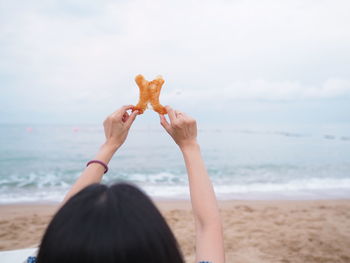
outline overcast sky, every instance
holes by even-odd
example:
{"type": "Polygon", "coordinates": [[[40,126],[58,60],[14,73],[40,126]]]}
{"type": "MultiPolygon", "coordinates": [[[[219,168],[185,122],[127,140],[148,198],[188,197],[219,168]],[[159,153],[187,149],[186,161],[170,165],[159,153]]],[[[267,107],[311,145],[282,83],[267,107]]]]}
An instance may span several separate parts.
{"type": "MultiPolygon", "coordinates": [[[[161,95],[161,102],[192,114],[201,121],[210,123],[261,122],[313,122],[317,123],[350,122],[350,0],[307,0],[279,1],[253,0],[249,1],[163,0],[147,1],[143,0],[107,1],[78,0],[74,1],[60,0],[39,1],[0,0],[0,123],[101,123],[107,114],[124,104],[137,104],[138,90],[133,80],[135,75],[142,73],[149,80],[160,74],[166,80],[161,95]]],[[[158,120],[158,116],[149,111],[143,116],[144,120],[158,120]]]]}

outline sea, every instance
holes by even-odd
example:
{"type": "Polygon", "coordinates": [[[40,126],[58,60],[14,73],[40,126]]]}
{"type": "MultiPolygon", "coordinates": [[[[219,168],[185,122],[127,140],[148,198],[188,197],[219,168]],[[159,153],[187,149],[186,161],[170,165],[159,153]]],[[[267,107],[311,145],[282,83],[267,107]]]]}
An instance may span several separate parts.
{"type": "MultiPolygon", "coordinates": [[[[198,138],[204,159],[218,199],[225,200],[304,200],[327,199],[350,199],[350,124],[322,125],[261,125],[239,124],[230,126],[204,126],[198,128],[198,138]]],[[[56,125],[0,124],[0,204],[31,202],[58,202],[63,200],[64,196],[83,170],[87,162],[93,158],[104,140],[103,125],[56,125]]],[[[156,199],[189,199],[189,191],[188,180],[181,152],[166,132],[160,126],[132,127],[126,142],[116,153],[109,165],[110,170],[104,177],[102,183],[111,184],[120,181],[126,181],[134,184],[156,199]]]]}

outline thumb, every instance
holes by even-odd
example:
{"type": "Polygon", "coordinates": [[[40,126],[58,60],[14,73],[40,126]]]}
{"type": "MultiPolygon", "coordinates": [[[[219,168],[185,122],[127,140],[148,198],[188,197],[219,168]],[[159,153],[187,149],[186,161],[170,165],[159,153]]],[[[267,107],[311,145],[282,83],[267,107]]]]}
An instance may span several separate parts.
{"type": "Polygon", "coordinates": [[[166,119],[164,115],[159,114],[160,119],[160,123],[165,129],[166,130],[169,132],[171,127],[167,120],[166,119]]]}
{"type": "Polygon", "coordinates": [[[128,128],[130,128],[132,124],[136,118],[136,117],[138,114],[138,110],[136,110],[132,112],[129,117],[126,121],[125,123],[128,128]]]}

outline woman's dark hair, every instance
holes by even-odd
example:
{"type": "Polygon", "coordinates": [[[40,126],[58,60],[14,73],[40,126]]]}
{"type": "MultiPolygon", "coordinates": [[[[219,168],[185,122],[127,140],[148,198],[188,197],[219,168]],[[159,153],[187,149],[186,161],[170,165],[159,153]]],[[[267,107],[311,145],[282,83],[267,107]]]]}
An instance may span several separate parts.
{"type": "Polygon", "coordinates": [[[100,184],[93,184],[82,190],[70,199],[55,215],[49,225],[42,239],[36,263],[139,263],[183,263],[184,261],[177,242],[172,232],[164,219],[149,197],[136,187],[127,183],[117,183],[111,186],[100,184]]]}

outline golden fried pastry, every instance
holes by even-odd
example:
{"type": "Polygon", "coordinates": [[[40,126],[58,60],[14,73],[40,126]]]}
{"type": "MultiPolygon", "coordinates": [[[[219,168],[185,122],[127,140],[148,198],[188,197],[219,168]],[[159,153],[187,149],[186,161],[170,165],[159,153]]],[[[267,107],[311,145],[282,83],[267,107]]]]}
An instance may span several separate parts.
{"type": "Polygon", "coordinates": [[[160,76],[159,76],[155,79],[151,81],[147,81],[142,75],[137,75],[135,78],[135,82],[136,82],[140,90],[140,95],[138,104],[131,110],[133,111],[138,110],[139,114],[143,114],[146,109],[149,102],[152,106],[153,110],[159,113],[160,114],[166,114],[167,112],[164,106],[163,106],[159,103],[159,99],[160,93],[162,86],[164,83],[164,79],[160,76]]]}

